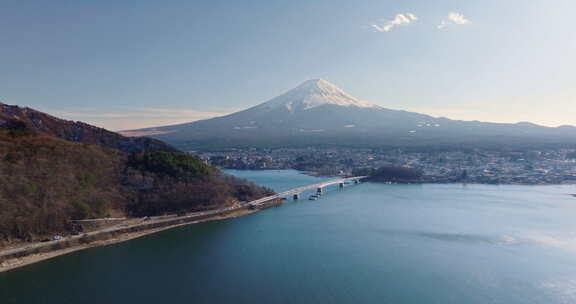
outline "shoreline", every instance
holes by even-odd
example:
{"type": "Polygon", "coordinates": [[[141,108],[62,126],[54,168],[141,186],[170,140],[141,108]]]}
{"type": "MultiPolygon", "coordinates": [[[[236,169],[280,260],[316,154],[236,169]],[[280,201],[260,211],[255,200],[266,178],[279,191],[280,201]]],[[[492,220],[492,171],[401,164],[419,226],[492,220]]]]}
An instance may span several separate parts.
{"type": "MultiPolygon", "coordinates": [[[[112,231],[101,230],[96,232],[94,236],[109,233],[110,236],[100,240],[93,241],[83,244],[78,244],[59,249],[49,250],[44,252],[25,254],[23,256],[7,258],[5,259],[0,258],[0,273],[13,271],[30,265],[75,252],[79,251],[108,246],[132,240],[156,233],[184,226],[207,222],[224,220],[248,215],[279,204],[276,202],[257,209],[241,208],[231,211],[225,214],[217,213],[212,216],[198,219],[186,222],[176,223],[158,227],[139,230],[131,232],[121,232],[116,234],[112,231]]],[[[138,226],[138,224],[123,228],[129,230],[138,226]]],[[[169,220],[172,222],[176,222],[184,217],[180,217],[169,220]]],[[[157,224],[162,224],[162,221],[157,223],[150,223],[151,227],[157,224]]],[[[63,243],[71,240],[63,240],[63,243]]],[[[77,240],[81,239],[78,236],[77,240]]]]}
{"type": "MultiPolygon", "coordinates": [[[[68,237],[62,240],[45,243],[32,243],[27,246],[11,249],[5,247],[4,252],[0,251],[0,273],[12,271],[40,262],[79,251],[108,246],[139,238],[156,233],[184,226],[207,222],[229,219],[251,214],[273,206],[282,205],[282,200],[275,199],[267,202],[255,208],[250,208],[250,204],[229,208],[215,210],[180,216],[165,218],[147,222],[140,222],[136,224],[110,227],[80,235],[68,237]],[[81,240],[87,236],[89,240],[85,243],[81,240]]],[[[557,184],[538,184],[534,185],[520,184],[496,184],[474,183],[457,183],[453,182],[447,183],[422,182],[398,183],[394,184],[467,184],[490,185],[494,186],[503,185],[542,186],[565,185],[573,185],[573,183],[557,184]]],[[[576,197],[574,193],[566,193],[571,196],[576,197]]],[[[369,181],[375,183],[383,183],[375,181],[369,181]]]]}
{"type": "MultiPolygon", "coordinates": [[[[576,180],[572,180],[561,182],[551,183],[553,182],[485,182],[470,180],[472,181],[453,181],[442,179],[422,179],[424,180],[408,181],[396,181],[391,184],[463,184],[486,185],[509,185],[532,186],[548,186],[571,185],[576,185],[576,180]]],[[[325,174],[310,170],[302,170],[290,168],[280,169],[276,168],[266,169],[242,169],[221,167],[221,169],[227,170],[250,171],[255,171],[294,170],[299,172],[302,174],[314,177],[336,178],[345,177],[337,174],[325,174]]],[[[386,183],[386,181],[381,181],[369,180],[369,177],[366,182],[382,183],[386,183]]]]}

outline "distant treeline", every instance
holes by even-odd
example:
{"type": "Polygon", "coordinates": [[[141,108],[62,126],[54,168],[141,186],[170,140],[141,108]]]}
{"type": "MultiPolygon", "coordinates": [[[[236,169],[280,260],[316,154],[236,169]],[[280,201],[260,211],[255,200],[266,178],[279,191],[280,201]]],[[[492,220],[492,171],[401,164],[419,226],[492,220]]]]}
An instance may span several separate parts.
{"type": "Polygon", "coordinates": [[[409,167],[401,166],[387,166],[374,169],[370,168],[354,170],[353,175],[357,176],[359,175],[368,176],[368,181],[381,182],[420,182],[423,175],[423,173],[421,170],[409,167]]]}

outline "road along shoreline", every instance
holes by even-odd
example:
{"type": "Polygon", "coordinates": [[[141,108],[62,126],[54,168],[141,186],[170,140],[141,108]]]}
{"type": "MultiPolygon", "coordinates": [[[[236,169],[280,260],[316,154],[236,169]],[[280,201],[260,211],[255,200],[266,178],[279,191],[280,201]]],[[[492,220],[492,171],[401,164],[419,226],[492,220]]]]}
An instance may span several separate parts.
{"type": "Polygon", "coordinates": [[[219,210],[210,211],[152,221],[146,221],[133,225],[108,228],[75,236],[68,237],[61,240],[39,243],[16,249],[6,250],[0,253],[0,273],[12,270],[63,255],[82,250],[110,245],[123,242],[173,228],[204,222],[228,219],[237,217],[257,212],[263,209],[279,205],[283,202],[281,198],[273,198],[275,199],[260,203],[256,207],[252,204],[246,204],[236,207],[230,207],[219,210]]]}

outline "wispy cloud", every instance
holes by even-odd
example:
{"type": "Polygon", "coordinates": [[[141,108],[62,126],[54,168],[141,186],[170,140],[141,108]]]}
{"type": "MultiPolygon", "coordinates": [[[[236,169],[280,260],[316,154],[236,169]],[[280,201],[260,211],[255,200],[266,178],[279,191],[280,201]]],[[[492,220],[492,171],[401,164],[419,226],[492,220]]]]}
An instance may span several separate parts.
{"type": "Polygon", "coordinates": [[[217,112],[208,112],[185,109],[142,108],[123,111],[105,112],[94,110],[68,111],[50,111],[55,115],[66,119],[79,120],[102,127],[113,130],[122,130],[176,124],[190,122],[225,115],[229,113],[217,112]]]}
{"type": "Polygon", "coordinates": [[[442,20],[440,24],[436,27],[439,29],[442,29],[451,24],[461,25],[465,25],[471,23],[463,14],[455,12],[450,12],[447,17],[446,19],[442,20]]]}
{"type": "Polygon", "coordinates": [[[387,32],[391,31],[394,27],[401,25],[407,25],[419,19],[414,14],[410,13],[406,13],[404,14],[396,14],[395,18],[392,20],[383,20],[386,22],[379,24],[373,24],[371,25],[374,30],[378,32],[387,32]]]}
{"type": "Polygon", "coordinates": [[[161,118],[159,117],[168,118],[183,118],[187,117],[192,118],[202,118],[218,116],[225,114],[218,112],[207,112],[188,110],[149,108],[144,108],[142,109],[137,109],[131,112],[107,112],[85,111],[58,111],[57,114],[63,116],[89,118],[132,118],[161,118]]]}

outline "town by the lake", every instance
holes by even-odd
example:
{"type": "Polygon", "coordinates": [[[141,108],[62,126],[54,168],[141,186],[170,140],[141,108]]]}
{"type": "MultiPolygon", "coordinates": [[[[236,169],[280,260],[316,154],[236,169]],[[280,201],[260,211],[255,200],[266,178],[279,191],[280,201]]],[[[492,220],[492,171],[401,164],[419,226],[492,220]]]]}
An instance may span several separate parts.
{"type": "Polygon", "coordinates": [[[328,176],[337,175],[353,175],[367,168],[376,168],[386,166],[399,166],[415,168],[422,171],[421,182],[440,183],[460,182],[494,184],[569,184],[576,183],[576,149],[560,149],[517,151],[490,151],[476,150],[468,151],[414,152],[398,149],[391,150],[373,149],[327,148],[309,147],[305,148],[261,149],[231,149],[215,152],[192,152],[211,165],[231,169],[267,170],[272,169],[295,169],[328,176]]]}

